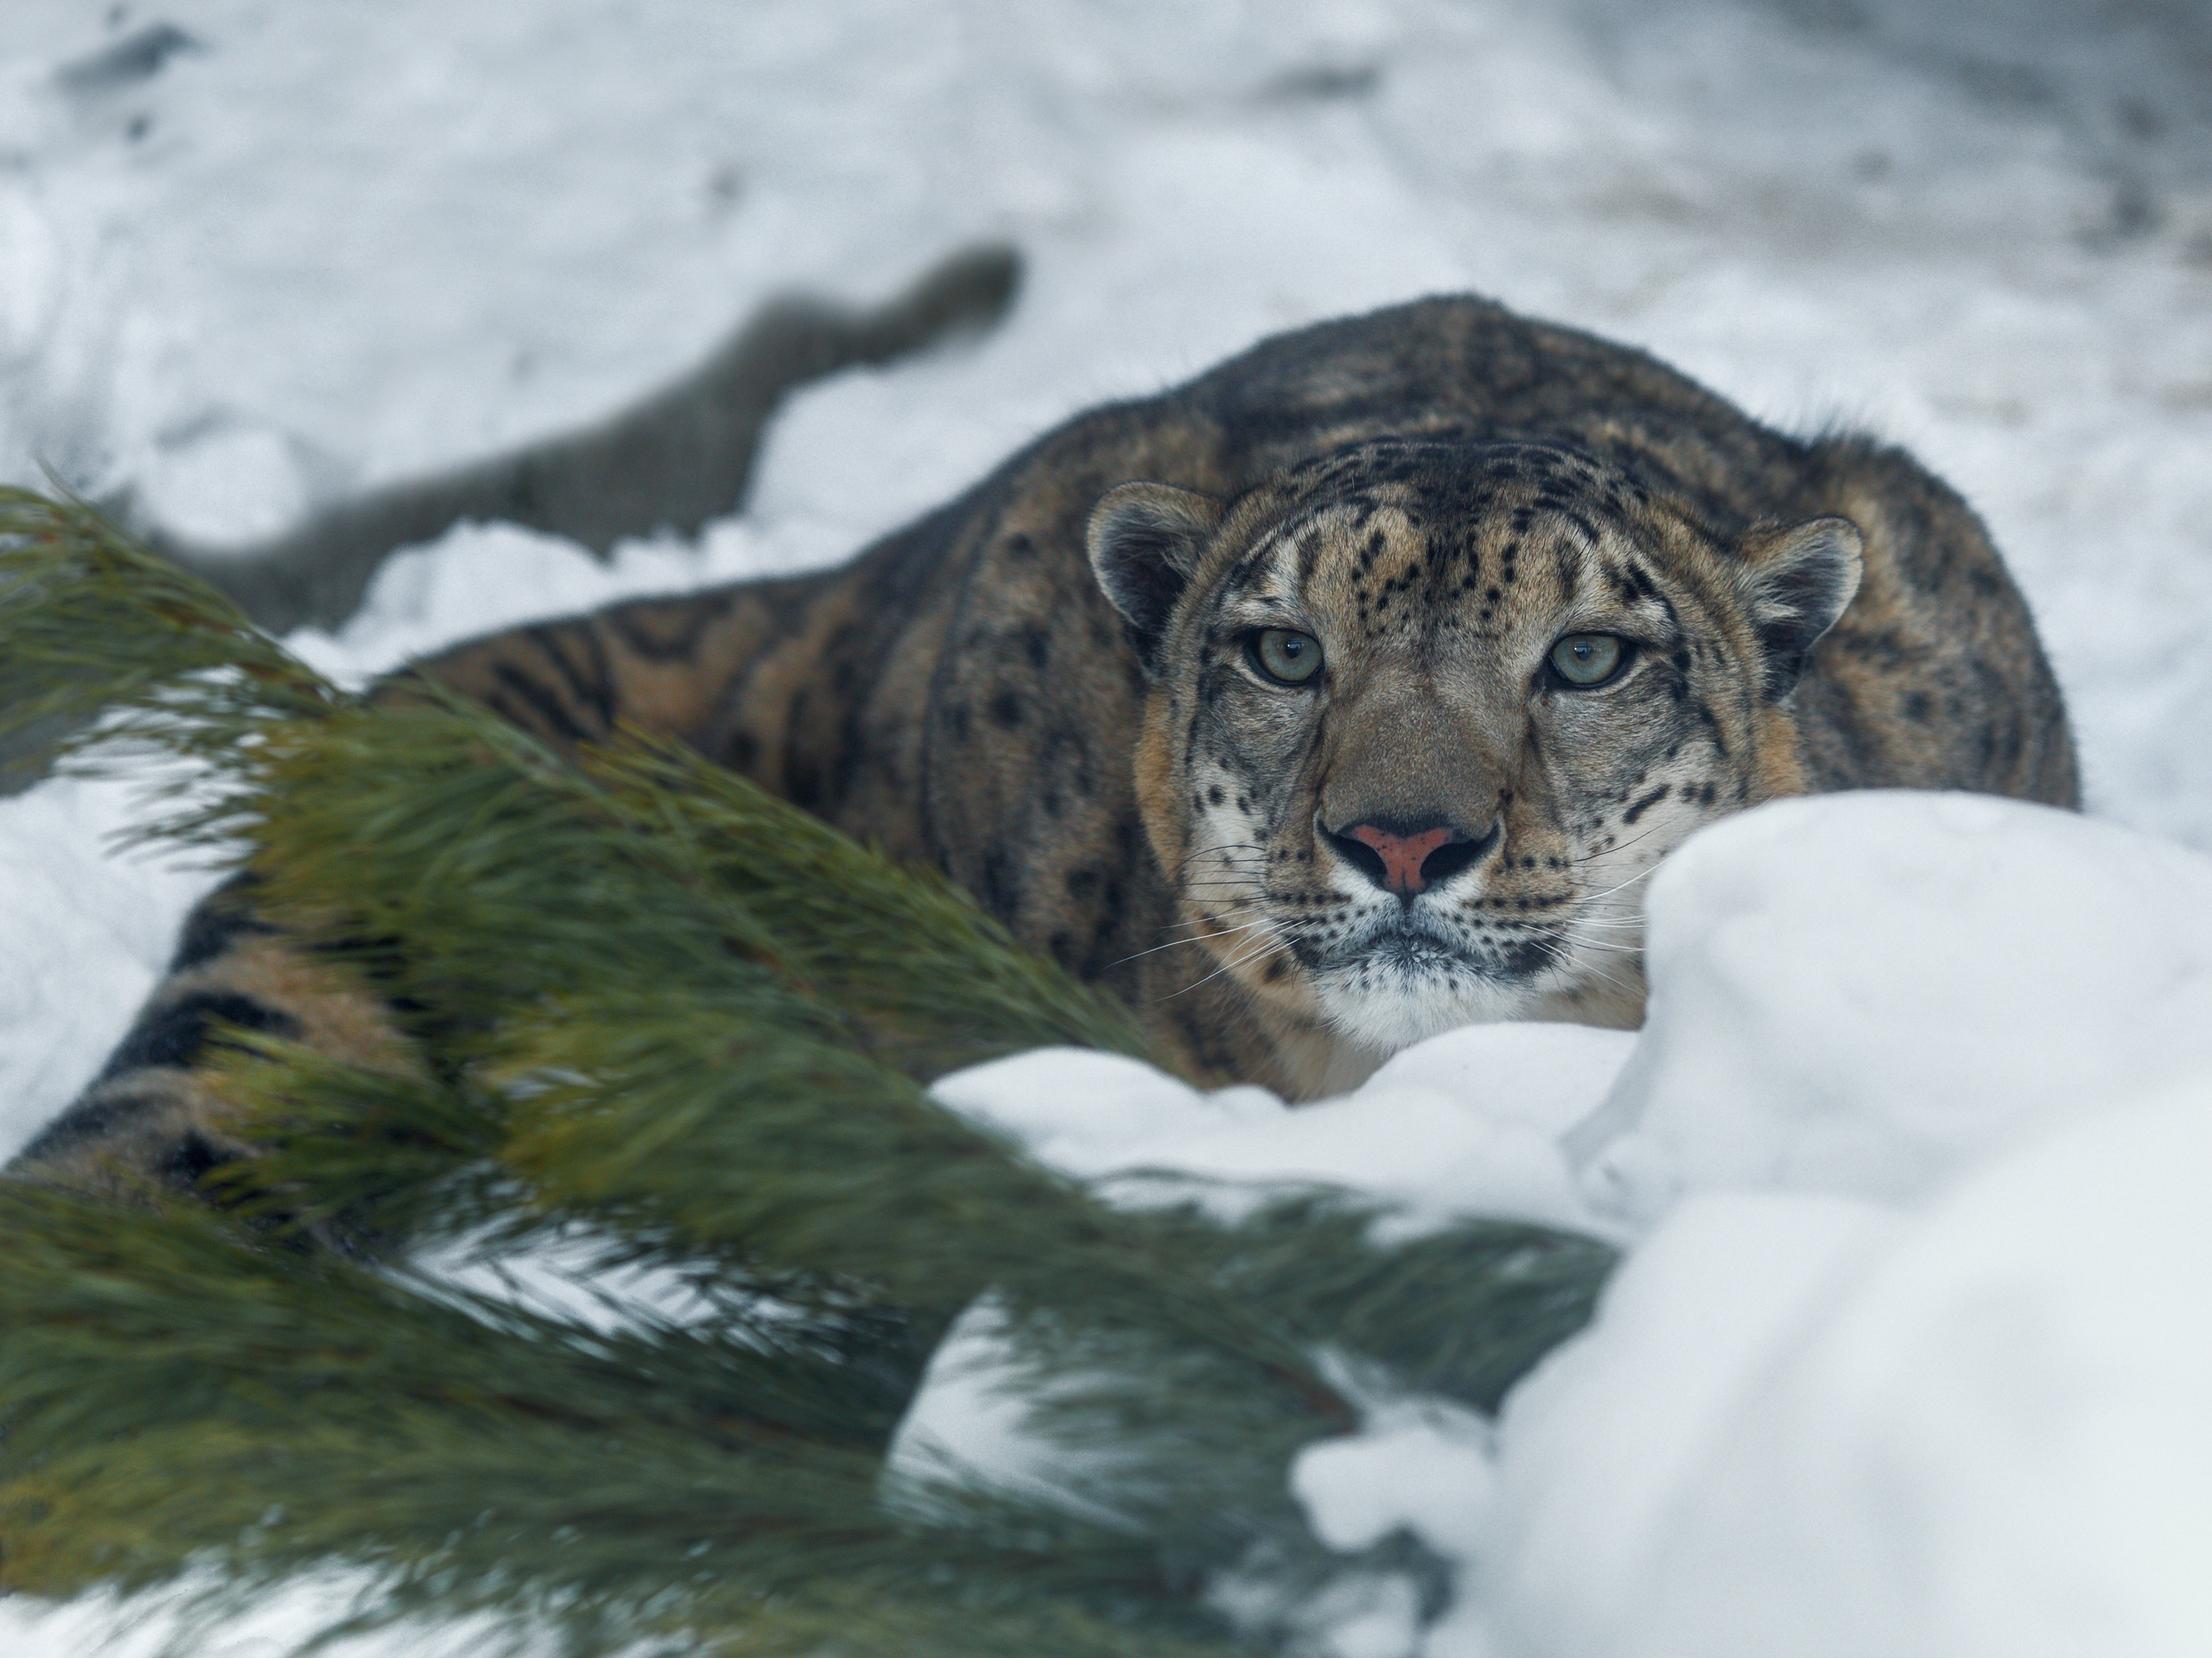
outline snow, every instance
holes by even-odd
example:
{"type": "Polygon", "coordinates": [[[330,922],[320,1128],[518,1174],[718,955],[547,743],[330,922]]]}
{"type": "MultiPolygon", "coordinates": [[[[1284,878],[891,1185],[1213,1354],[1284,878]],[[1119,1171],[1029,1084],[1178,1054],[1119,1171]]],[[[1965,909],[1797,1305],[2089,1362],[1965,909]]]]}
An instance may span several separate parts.
{"type": "Polygon", "coordinates": [[[1895,1221],[1871,1206],[1844,1200],[1738,1191],[1689,1198],[1640,1242],[1609,1284],[1592,1329],[1550,1356],[1509,1399],[1499,1426],[1498,1505],[1483,1532],[1466,1534],[1460,1554],[1490,1586],[1477,1621],[1505,1652],[1553,1654],[1634,1652],[1646,1608],[1640,1568],[1660,1545],[1683,1492],[1698,1487],[1734,1432],[1744,1393],[1777,1355],[1796,1342],[1836,1279],[1889,1234],[1895,1221]]]}
{"type": "Polygon", "coordinates": [[[0,801],[0,1155],[10,1155],[88,1080],[155,984],[174,948],[180,918],[215,879],[151,853],[117,856],[111,841],[133,821],[137,791],[120,782],[54,780],[14,801],[0,801]]]}
{"type": "Polygon", "coordinates": [[[1235,1086],[1204,1094],[1133,1059],[1076,1049],[1039,1049],[942,1078],[933,1091],[942,1103],[1023,1146],[1034,1158],[1136,1205],[1197,1198],[1228,1219],[1248,1212],[1271,1188],[1347,1185],[1390,1209],[1386,1236],[1408,1237],[1461,1220],[1493,1216],[1604,1232],[1608,1222],[1581,1197],[1558,1130],[1584,1115],[1625,1059],[1635,1039],[1626,1033],[1578,1026],[1494,1025],[1458,1029],[1398,1056],[1352,1097],[1294,1109],[1262,1087],[1235,1086]],[[1494,1086],[1526,1078],[1525,1093],[1494,1086]]]}
{"type": "Polygon", "coordinates": [[[1661,869],[1646,903],[1654,993],[1645,1036],[1608,1102],[1604,1118],[1637,1126],[1602,1155],[1621,1185],[1614,1201],[1651,1214],[1684,1186],[1759,1186],[1895,1200],[1925,1194],[1970,1161],[2108,1100],[2212,1067],[2212,858],[2072,814],[1985,797],[1871,793],[1778,805],[1720,824],[1661,869]]]}
{"type": "MultiPolygon", "coordinates": [[[[1406,1050],[1348,1098],[1293,1111],[1249,1086],[1202,1095],[1126,1059],[1043,1050],[943,1078],[938,1099],[1122,1201],[1150,1201],[1225,1180],[1245,1204],[1269,1190],[1333,1182],[1387,1206],[1401,1233],[1473,1213],[1548,1219],[1622,1240],[1627,1251],[1587,1332],[1555,1352],[1509,1396],[1495,1429],[1436,1399],[1371,1399],[1360,1433],[1308,1447],[1287,1475],[1321,1541],[1348,1554],[1403,1528],[1454,1563],[1461,1600],[1428,1630],[1399,1616],[1394,1580],[1339,1580],[1302,1607],[1266,1608],[1346,1658],[1642,1658],[2203,1652],[2212,1617],[2201,1563],[2212,1529],[2212,1316],[2201,1291],[2212,1232],[2212,858],[2106,822],[1979,797],[1872,793],[1773,803],[1700,833],[1651,883],[1650,1018],[1636,1035],[1562,1026],[1476,1026],[1406,1050]]],[[[979,1409],[992,1391],[989,1340],[961,1343],[957,1381],[933,1373],[902,1432],[976,1470],[1082,1501],[1097,1470],[1050,1460],[1014,1398],[979,1409]]]]}
{"type": "MultiPolygon", "coordinates": [[[[2197,1565],[2212,1539],[2200,1177],[2212,1117],[2212,27],[2189,1],[1653,0],[778,0],[305,7],[193,0],[162,9],[11,0],[0,37],[0,477],[119,493],[191,534],[246,541],[340,495],[603,413],[688,365],[759,299],[792,287],[872,299],[964,240],[1011,239],[1029,265],[1009,324],[979,343],[805,391],[772,428],[747,513],[687,542],[637,541],[607,563],[511,526],[465,526],[392,563],[346,627],[291,641],[319,668],[352,681],[470,632],[641,593],[823,564],[963,487],[1016,444],[1080,406],[1167,383],[1272,330],[1433,289],[1466,288],[1651,349],[1762,416],[1801,428],[1837,419],[1907,442],[1985,514],[2037,615],[2075,715],[2092,816],[1957,800],[1843,799],[1769,808],[1701,836],[1651,884],[1652,1021],[1640,1034],[1509,1026],[1454,1032],[1400,1055],[1349,1099],[1296,1113],[1250,1088],[1208,1095],[1099,1055],[1033,1055],[944,1083],[941,1096],[1121,1201],[1199,1186],[1228,1210],[1272,1183],[1352,1182],[1411,1231],[1485,1212],[1578,1224],[1630,1247],[1594,1325],[1517,1389],[1494,1428],[1424,1399],[1372,1399],[1364,1433],[1309,1450],[1284,1477],[1333,1547],[1404,1525],[1460,1564],[1455,1604],[1425,1631],[1404,1582],[1334,1585],[1300,1614],[1314,1646],[1350,1658],[1769,1654],[2201,1653],[2212,1641],[2197,1565]],[[146,77],[96,68],[100,51],[165,21],[191,37],[146,77]]],[[[101,849],[133,810],[123,786],[55,781],[0,807],[0,1153],[17,1146],[97,1068],[208,876],[101,849]]],[[[0,1645],[27,1658],[75,1658],[105,1629],[167,1627],[150,1608],[0,1606],[0,1645]]],[[[1031,1473],[1018,1421],[933,1381],[910,1430],[1031,1473]]],[[[259,1654],[326,1588],[277,1604],[204,1650],[259,1654]]]]}
{"type": "Polygon", "coordinates": [[[2081,1123],[1978,1173],[1909,1224],[1746,1400],[1731,1435],[1653,1539],[1637,1587],[1635,1653],[1746,1658],[1754,1654],[1984,1654],[2032,1658],[2086,1652],[2180,1654],[2212,1648],[2212,1588],[2200,1567],[2212,1527],[2212,1437],[2204,1421],[2212,1378],[2212,1315],[2201,1290],[2212,1227],[2201,1186],[2212,1161],[2212,1073],[2136,1105],[2081,1123]]]}
{"type": "MultiPolygon", "coordinates": [[[[0,1632],[11,1658],[294,1658],[307,1633],[341,1621],[357,1608],[363,1585],[357,1575],[334,1572],[286,1584],[242,1611],[210,1623],[196,1597],[219,1593],[223,1585],[208,1577],[196,1577],[167,1592],[154,1592],[124,1601],[99,1593],[35,1613],[14,1602],[0,1603],[0,1632]]],[[[334,1640],[318,1650],[336,1658],[558,1658],[559,1642],[541,1631],[516,1631],[496,1619],[479,1616],[433,1623],[404,1623],[377,1635],[334,1640]]]]}

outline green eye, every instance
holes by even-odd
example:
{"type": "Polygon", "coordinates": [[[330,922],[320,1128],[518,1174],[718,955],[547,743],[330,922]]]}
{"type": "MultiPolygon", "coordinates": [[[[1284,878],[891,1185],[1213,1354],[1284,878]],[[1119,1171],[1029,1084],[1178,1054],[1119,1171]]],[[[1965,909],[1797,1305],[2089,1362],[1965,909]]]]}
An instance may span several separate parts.
{"type": "Polygon", "coordinates": [[[1592,633],[1569,635],[1557,642],[1551,650],[1548,663],[1555,674],[1571,687],[1591,687],[1606,682],[1617,672],[1626,655],[1623,641],[1617,636],[1592,633]]]}
{"type": "Polygon", "coordinates": [[[1285,684],[1300,685],[1311,679],[1321,667],[1322,656],[1320,643],[1306,633],[1280,628],[1260,631],[1251,641],[1248,649],[1254,664],[1265,676],[1285,684]]]}

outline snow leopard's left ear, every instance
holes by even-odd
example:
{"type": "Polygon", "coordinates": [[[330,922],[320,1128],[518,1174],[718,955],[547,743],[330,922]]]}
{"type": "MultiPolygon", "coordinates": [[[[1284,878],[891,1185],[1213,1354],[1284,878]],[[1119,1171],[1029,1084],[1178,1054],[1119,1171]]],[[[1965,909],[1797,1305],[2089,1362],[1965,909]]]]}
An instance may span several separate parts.
{"type": "Polygon", "coordinates": [[[1763,693],[1772,701],[1787,696],[1801,678],[1814,644],[1837,622],[1859,589],[1863,569],[1862,533],[1849,519],[1830,515],[1786,527],[1766,527],[1752,531],[1742,542],[1739,586],[1763,654],[1763,693]]]}

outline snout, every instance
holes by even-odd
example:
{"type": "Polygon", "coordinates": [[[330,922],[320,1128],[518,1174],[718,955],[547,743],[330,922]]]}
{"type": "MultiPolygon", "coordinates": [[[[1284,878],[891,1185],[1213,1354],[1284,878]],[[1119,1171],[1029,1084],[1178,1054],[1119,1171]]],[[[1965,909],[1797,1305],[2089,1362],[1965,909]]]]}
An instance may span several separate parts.
{"type": "Polygon", "coordinates": [[[1352,823],[1335,829],[1317,823],[1320,837],[1338,858],[1381,889],[1409,902],[1428,888],[1446,881],[1479,862],[1498,841],[1500,830],[1495,822],[1479,833],[1442,818],[1424,821],[1372,820],[1352,823]]]}

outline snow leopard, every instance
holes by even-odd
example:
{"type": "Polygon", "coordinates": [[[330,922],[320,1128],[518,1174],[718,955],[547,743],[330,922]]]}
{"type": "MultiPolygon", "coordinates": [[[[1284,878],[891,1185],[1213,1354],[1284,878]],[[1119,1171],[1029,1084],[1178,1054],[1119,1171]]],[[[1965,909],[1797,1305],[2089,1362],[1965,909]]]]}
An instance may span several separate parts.
{"type": "MultiPolygon", "coordinates": [[[[1344,1090],[1402,1047],[1465,1021],[1536,1019],[1634,1026],[1643,1010],[1642,898],[1654,870],[1702,825],[1781,796],[1856,788],[1968,789],[2071,808],[2078,782],[2064,707],[2025,603],[1973,510],[1910,455],[1864,434],[1778,432],[1641,351],[1466,296],[1446,296],[1269,338],[1182,386],[1085,411],[1029,443],[965,492],[828,571],[618,604],[465,642],[406,671],[460,691],[563,750],[603,740],[622,722],[678,740],[895,858],[941,871],[1027,946],[1131,1006],[1171,1063],[1204,1083],[1255,1082],[1297,1101],[1344,1090]]],[[[180,1183],[250,1150],[228,1129],[203,1063],[227,1023],[386,1063],[398,1040],[373,996],[254,916],[250,887],[234,885],[193,918],[173,970],[96,1083],[23,1154],[21,1171],[96,1184],[121,1171],[180,1183]]]]}

